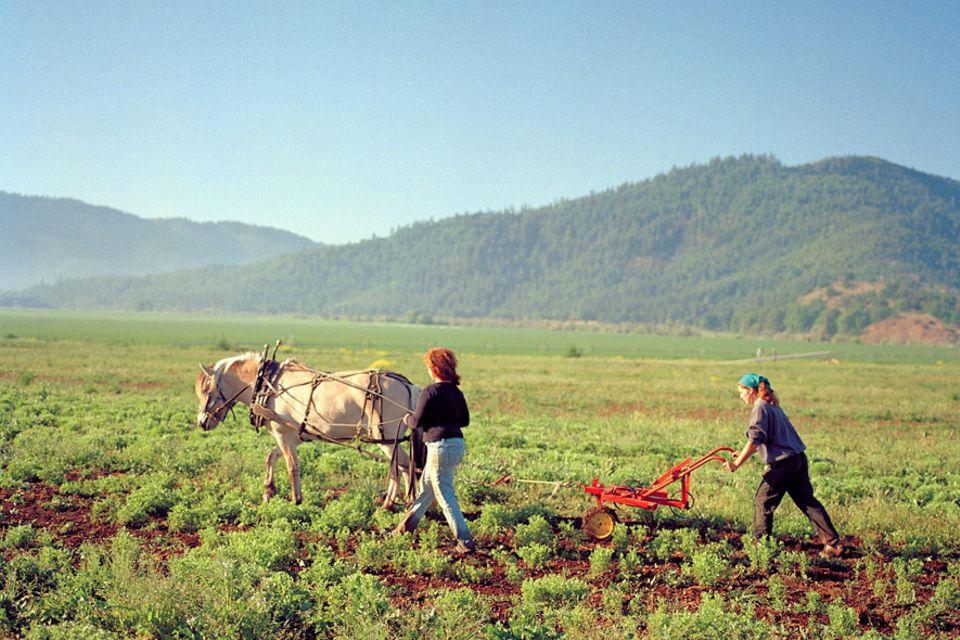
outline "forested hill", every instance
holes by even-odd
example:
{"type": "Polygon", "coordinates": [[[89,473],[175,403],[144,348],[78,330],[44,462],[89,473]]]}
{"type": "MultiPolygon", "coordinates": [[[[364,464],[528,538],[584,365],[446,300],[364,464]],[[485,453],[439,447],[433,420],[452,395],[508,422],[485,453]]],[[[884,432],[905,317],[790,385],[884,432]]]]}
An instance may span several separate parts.
{"type": "Polygon", "coordinates": [[[197,223],[182,218],[149,220],[109,208],[89,205],[76,200],[32,197],[0,192],[0,291],[17,289],[58,279],[108,275],[138,275],[187,269],[210,264],[237,264],[293,252],[318,245],[308,239],[285,231],[229,222],[197,223]]]}
{"type": "Polygon", "coordinates": [[[854,334],[869,323],[905,309],[923,310],[955,324],[960,320],[956,288],[960,282],[960,183],[873,159],[848,156],[790,168],[769,157],[744,156],[681,169],[641,182],[536,209],[463,215],[399,229],[390,236],[344,246],[328,246],[238,269],[211,268],[135,279],[104,279],[60,283],[27,292],[37,302],[58,306],[266,312],[299,312],[333,315],[412,317],[416,315],[590,320],[653,323],[674,322],[710,328],[758,328],[854,334]],[[834,285],[850,293],[838,304],[830,302],[834,285]]]}

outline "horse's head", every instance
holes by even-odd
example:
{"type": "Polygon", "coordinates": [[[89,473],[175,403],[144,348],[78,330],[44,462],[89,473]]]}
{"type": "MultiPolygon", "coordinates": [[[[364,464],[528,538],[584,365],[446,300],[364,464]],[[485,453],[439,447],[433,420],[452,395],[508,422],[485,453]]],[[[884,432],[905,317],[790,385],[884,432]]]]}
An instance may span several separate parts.
{"type": "Polygon", "coordinates": [[[205,431],[215,428],[238,401],[248,402],[244,396],[252,387],[252,381],[256,376],[258,362],[255,355],[246,354],[232,358],[227,358],[211,366],[200,365],[201,370],[195,381],[195,391],[199,401],[197,425],[205,431]]]}
{"type": "Polygon", "coordinates": [[[222,362],[209,366],[200,365],[201,370],[195,382],[195,390],[199,400],[197,419],[198,426],[206,431],[213,429],[222,422],[228,412],[233,408],[239,397],[248,387],[241,380],[233,381],[234,376],[224,375],[229,368],[222,362]]]}
{"type": "Polygon", "coordinates": [[[195,391],[199,401],[199,406],[197,416],[197,423],[200,428],[206,431],[212,429],[221,422],[228,409],[226,400],[220,385],[220,372],[213,366],[205,366],[201,364],[195,383],[195,391]]]}

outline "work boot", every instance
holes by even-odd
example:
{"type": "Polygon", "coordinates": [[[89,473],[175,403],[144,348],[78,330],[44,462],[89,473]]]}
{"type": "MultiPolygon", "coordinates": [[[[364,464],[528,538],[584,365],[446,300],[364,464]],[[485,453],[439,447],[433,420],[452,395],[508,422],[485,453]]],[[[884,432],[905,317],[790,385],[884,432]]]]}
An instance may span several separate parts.
{"type": "Polygon", "coordinates": [[[823,549],[819,554],[822,559],[829,559],[840,558],[844,551],[844,547],[840,542],[833,545],[829,544],[824,545],[823,549]]]}

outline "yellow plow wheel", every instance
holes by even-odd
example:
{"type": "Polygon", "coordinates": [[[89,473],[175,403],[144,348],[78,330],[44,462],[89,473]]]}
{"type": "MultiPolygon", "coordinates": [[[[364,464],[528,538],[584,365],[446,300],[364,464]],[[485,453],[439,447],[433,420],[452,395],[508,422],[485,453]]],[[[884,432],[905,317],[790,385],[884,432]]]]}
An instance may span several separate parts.
{"type": "Polygon", "coordinates": [[[611,537],[617,521],[616,514],[610,509],[606,507],[598,506],[592,508],[585,513],[582,519],[582,528],[587,534],[591,538],[598,541],[602,541],[611,537]]]}

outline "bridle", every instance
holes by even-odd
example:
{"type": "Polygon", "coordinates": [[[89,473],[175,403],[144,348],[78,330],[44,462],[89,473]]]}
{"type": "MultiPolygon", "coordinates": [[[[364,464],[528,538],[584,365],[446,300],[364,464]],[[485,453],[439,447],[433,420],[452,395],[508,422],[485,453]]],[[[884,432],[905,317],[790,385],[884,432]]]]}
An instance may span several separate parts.
{"type": "Polygon", "coordinates": [[[221,388],[221,378],[222,372],[218,367],[214,374],[214,388],[215,394],[208,394],[204,407],[200,424],[202,429],[207,430],[212,427],[207,426],[211,419],[215,419],[219,422],[222,421],[226,413],[232,410],[239,397],[250,385],[246,384],[240,388],[240,390],[228,399],[221,388]],[[218,402],[223,402],[218,407],[215,402],[213,409],[210,402],[216,398],[218,402]]]}

